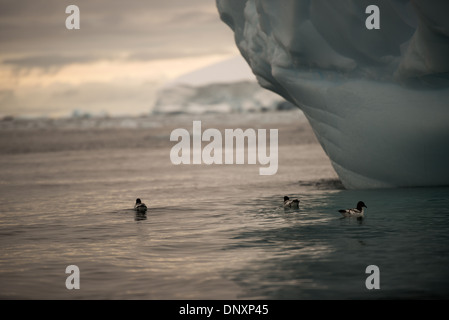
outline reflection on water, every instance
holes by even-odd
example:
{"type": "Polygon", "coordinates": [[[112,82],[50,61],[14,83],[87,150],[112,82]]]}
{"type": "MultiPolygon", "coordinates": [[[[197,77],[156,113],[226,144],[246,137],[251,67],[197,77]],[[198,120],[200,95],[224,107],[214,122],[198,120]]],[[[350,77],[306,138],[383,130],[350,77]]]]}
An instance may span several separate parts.
{"type": "MultiPolygon", "coordinates": [[[[324,299],[415,298],[447,298],[449,294],[449,271],[445,266],[449,261],[448,251],[449,247],[449,188],[439,188],[423,189],[412,189],[356,191],[337,190],[327,193],[304,195],[299,211],[277,216],[277,220],[285,219],[288,223],[270,223],[271,228],[256,228],[238,233],[235,237],[240,242],[230,247],[235,249],[242,245],[260,251],[262,247],[265,254],[237,272],[233,269],[229,274],[244,290],[240,298],[301,299],[315,298],[324,299]],[[354,204],[361,199],[369,206],[364,219],[341,218],[337,210],[354,204]],[[380,268],[382,290],[372,291],[365,288],[365,268],[372,263],[380,268]]],[[[257,221],[256,215],[268,216],[267,207],[271,206],[274,212],[281,212],[267,199],[265,207],[252,214],[257,221]]]]}
{"type": "Polygon", "coordinates": [[[317,179],[319,180],[300,181],[299,180],[298,185],[302,187],[312,188],[316,190],[343,190],[345,189],[343,185],[339,179],[317,179]]]}
{"type": "Polygon", "coordinates": [[[135,212],[135,221],[140,221],[147,220],[147,217],[146,213],[139,212],[135,212]]]}
{"type": "MultiPolygon", "coordinates": [[[[334,178],[303,181],[293,185],[285,185],[283,178],[272,177],[269,184],[262,176],[256,182],[252,171],[229,167],[233,175],[221,168],[202,171],[197,167],[182,168],[174,174],[172,165],[166,164],[167,154],[161,153],[160,160],[153,158],[151,164],[158,168],[158,174],[148,174],[148,179],[141,179],[141,170],[120,171],[116,168],[141,168],[148,164],[148,159],[108,151],[104,157],[109,161],[106,167],[103,161],[89,163],[92,155],[80,153],[75,157],[56,154],[54,163],[44,157],[55,174],[54,180],[24,180],[22,175],[30,169],[29,177],[34,174],[26,163],[22,167],[15,162],[17,179],[0,190],[0,238],[2,249],[0,257],[0,298],[87,299],[299,299],[448,298],[449,284],[449,188],[428,188],[350,191],[342,189],[334,178]],[[65,288],[65,267],[77,264],[81,273],[81,290],[71,292],[65,288]],[[367,291],[365,267],[373,264],[379,266],[381,290],[367,291]],[[364,219],[342,218],[339,209],[354,207],[360,199],[368,205],[364,219]],[[132,210],[137,193],[144,198],[149,210],[143,215],[132,210]],[[298,209],[283,209],[284,195],[300,198],[298,209]],[[68,175],[77,176],[77,183],[66,183],[65,169],[68,175]],[[14,200],[16,194],[27,194],[19,204],[14,200]],[[108,181],[112,171],[115,181],[108,181]]],[[[95,156],[103,159],[101,152],[95,152],[95,156]]]]}

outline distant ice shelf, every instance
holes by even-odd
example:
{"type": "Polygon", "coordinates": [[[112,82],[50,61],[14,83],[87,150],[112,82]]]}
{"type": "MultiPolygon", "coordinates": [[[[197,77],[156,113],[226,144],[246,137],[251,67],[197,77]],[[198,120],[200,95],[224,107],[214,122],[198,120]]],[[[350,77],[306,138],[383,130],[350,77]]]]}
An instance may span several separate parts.
{"type": "Polygon", "coordinates": [[[258,0],[216,0],[221,19],[234,31],[235,41],[241,53],[255,74],[261,86],[277,93],[300,108],[308,119],[317,137],[345,187],[351,189],[449,185],[449,18],[449,1],[372,0],[368,1],[354,0],[327,1],[323,0],[286,0],[280,1],[258,0]],[[367,30],[365,7],[373,4],[380,8],[380,30],[367,30]]]}
{"type": "Polygon", "coordinates": [[[258,85],[256,81],[238,81],[230,83],[213,83],[201,85],[188,85],[182,83],[168,86],[161,89],[158,93],[156,101],[152,111],[153,114],[174,114],[178,113],[195,114],[218,113],[230,113],[234,112],[239,113],[267,111],[273,111],[279,109],[286,101],[278,95],[262,88],[258,85]]]}
{"type": "Polygon", "coordinates": [[[284,99],[278,95],[270,91],[263,89],[257,82],[256,78],[244,58],[238,55],[181,76],[168,83],[158,90],[156,100],[152,112],[157,114],[174,113],[200,114],[209,113],[223,113],[236,112],[241,113],[250,112],[271,111],[276,110],[286,103],[284,99]]]}

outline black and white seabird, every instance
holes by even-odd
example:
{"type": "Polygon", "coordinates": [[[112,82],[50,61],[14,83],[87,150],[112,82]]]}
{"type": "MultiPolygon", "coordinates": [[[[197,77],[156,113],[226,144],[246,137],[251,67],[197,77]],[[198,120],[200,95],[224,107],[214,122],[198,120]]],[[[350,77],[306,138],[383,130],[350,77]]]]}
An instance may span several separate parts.
{"type": "Polygon", "coordinates": [[[284,205],[283,203],[284,208],[298,208],[299,206],[299,202],[301,202],[297,199],[291,199],[287,196],[284,196],[284,205]]]}
{"type": "Polygon", "coordinates": [[[359,201],[356,208],[339,210],[338,212],[339,212],[345,217],[363,217],[364,215],[364,208],[367,208],[363,201],[359,201]]]}
{"type": "Polygon", "coordinates": [[[136,202],[134,206],[134,210],[138,211],[139,212],[146,212],[147,210],[147,206],[143,203],[142,203],[140,198],[138,198],[137,197],[136,202]]]}

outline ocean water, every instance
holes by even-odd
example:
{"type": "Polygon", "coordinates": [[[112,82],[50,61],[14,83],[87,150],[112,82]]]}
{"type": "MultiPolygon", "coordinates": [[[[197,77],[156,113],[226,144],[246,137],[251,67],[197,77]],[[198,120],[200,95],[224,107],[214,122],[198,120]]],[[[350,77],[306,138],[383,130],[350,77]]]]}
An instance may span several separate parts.
{"type": "Polygon", "coordinates": [[[5,299],[448,299],[449,292],[449,188],[417,188],[382,190],[344,190],[319,145],[311,143],[295,146],[287,143],[279,147],[279,172],[273,176],[259,176],[258,165],[187,165],[175,166],[169,162],[169,147],[140,148],[82,148],[42,152],[36,151],[2,154],[0,161],[0,298],[5,299]],[[368,205],[364,219],[342,218],[337,209],[353,207],[361,199],[368,205]],[[80,290],[68,290],[65,285],[68,265],[77,265],[80,270],[80,290]],[[367,290],[365,282],[369,275],[365,272],[368,265],[376,265],[379,269],[380,289],[367,290]],[[300,209],[282,209],[282,199],[284,194],[301,199],[300,209]],[[149,211],[144,215],[135,213],[131,207],[138,196],[148,205],[149,211]]]}

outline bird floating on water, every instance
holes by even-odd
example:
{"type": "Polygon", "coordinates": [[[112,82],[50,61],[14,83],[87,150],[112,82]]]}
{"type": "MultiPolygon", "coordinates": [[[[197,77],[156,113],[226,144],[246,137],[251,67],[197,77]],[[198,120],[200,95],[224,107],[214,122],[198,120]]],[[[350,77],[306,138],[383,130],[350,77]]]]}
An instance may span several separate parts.
{"type": "Polygon", "coordinates": [[[297,199],[291,199],[287,196],[284,196],[284,205],[283,203],[284,208],[298,208],[299,206],[299,202],[301,202],[297,199]]]}
{"type": "Polygon", "coordinates": [[[355,217],[360,218],[364,216],[364,208],[367,208],[363,201],[359,201],[356,208],[339,210],[337,211],[339,212],[345,217],[355,217]]]}
{"type": "Polygon", "coordinates": [[[137,197],[136,202],[134,206],[134,210],[138,211],[139,212],[146,212],[147,210],[147,206],[143,203],[142,203],[140,198],[138,198],[137,197]]]}

